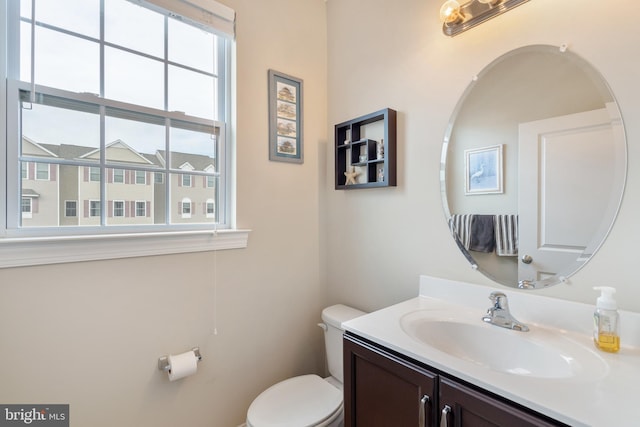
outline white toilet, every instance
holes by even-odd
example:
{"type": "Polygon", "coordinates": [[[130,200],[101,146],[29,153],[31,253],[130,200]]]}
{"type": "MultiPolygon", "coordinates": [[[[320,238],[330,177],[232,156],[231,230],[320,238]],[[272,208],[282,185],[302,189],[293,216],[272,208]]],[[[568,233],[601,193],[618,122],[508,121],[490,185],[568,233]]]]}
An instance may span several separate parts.
{"type": "Polygon", "coordinates": [[[342,323],[366,313],[340,304],[325,308],[322,313],[323,323],[318,324],[325,330],[325,347],[330,377],[324,379],[316,375],[304,375],[291,378],[278,383],[265,390],[253,401],[248,410],[246,427],[343,427],[343,393],[342,388],[343,378],[342,323]]]}

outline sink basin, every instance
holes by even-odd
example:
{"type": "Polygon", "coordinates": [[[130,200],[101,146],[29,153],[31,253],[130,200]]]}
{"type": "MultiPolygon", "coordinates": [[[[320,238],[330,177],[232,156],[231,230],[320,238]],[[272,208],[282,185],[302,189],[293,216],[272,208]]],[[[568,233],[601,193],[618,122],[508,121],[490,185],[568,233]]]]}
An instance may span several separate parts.
{"type": "Polygon", "coordinates": [[[417,311],[406,315],[401,319],[401,327],[410,337],[430,347],[446,354],[502,373],[539,378],[573,378],[584,376],[593,378],[606,374],[607,366],[603,359],[593,351],[579,343],[563,337],[560,333],[535,326],[530,332],[519,332],[483,323],[480,316],[466,319],[439,318],[444,312],[417,311]]]}

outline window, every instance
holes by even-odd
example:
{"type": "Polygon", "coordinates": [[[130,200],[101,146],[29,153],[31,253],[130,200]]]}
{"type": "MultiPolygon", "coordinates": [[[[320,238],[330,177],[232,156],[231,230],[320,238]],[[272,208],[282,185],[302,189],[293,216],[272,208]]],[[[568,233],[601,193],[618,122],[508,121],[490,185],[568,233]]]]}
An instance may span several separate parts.
{"type": "Polygon", "coordinates": [[[49,164],[43,163],[36,163],[36,179],[39,180],[49,180],[49,164]]]}
{"type": "Polygon", "coordinates": [[[116,217],[124,217],[125,215],[124,201],[113,201],[113,216],[116,217]]]}
{"type": "Polygon", "coordinates": [[[138,217],[145,217],[146,215],[146,201],[136,201],[135,204],[135,215],[138,217]]]}
{"type": "Polygon", "coordinates": [[[89,203],[89,216],[92,217],[99,217],[101,214],[100,209],[101,211],[100,205],[100,201],[98,200],[90,200],[89,203]]]}
{"type": "Polygon", "coordinates": [[[189,174],[183,174],[182,177],[182,186],[185,187],[191,187],[192,184],[191,183],[192,176],[189,174]]]}
{"type": "Polygon", "coordinates": [[[113,169],[113,183],[124,183],[125,181],[124,176],[124,172],[126,172],[122,169],[113,169]]]}
{"type": "Polygon", "coordinates": [[[206,216],[209,218],[215,217],[215,203],[213,199],[209,199],[206,201],[205,210],[206,216]]]}
{"type": "Polygon", "coordinates": [[[21,210],[23,218],[32,218],[32,199],[29,197],[23,197],[21,200],[21,210]]]}
{"type": "Polygon", "coordinates": [[[94,182],[100,182],[100,168],[96,167],[90,167],[89,170],[89,181],[94,182]]]}
{"type": "MultiPolygon", "coordinates": [[[[0,186],[5,208],[0,211],[0,238],[63,237],[60,242],[117,241],[116,236],[128,241],[136,234],[160,238],[166,233],[197,230],[208,231],[214,222],[218,230],[232,229],[230,198],[231,178],[228,119],[233,92],[230,75],[234,33],[235,11],[213,0],[203,1],[127,0],[92,1],[59,2],[47,0],[0,0],[1,51],[0,60],[0,102],[1,120],[0,149],[6,173],[0,176],[0,186]],[[189,214],[188,222],[180,205],[185,191],[171,184],[182,178],[181,164],[194,165],[189,174],[215,180],[217,186],[201,193],[193,203],[199,205],[212,197],[218,207],[215,218],[189,214]],[[24,222],[22,199],[35,190],[40,196],[38,208],[31,211],[35,221],[24,222]],[[75,222],[64,221],[70,208],[66,201],[82,194],[75,222]],[[119,205],[110,210],[107,201],[115,198],[124,201],[122,211],[119,205]],[[115,224],[104,218],[116,213],[125,215],[115,224]],[[144,210],[145,222],[134,221],[136,214],[144,210]],[[28,179],[44,181],[35,186],[27,184],[28,179]],[[145,200],[144,205],[130,204],[135,199],[145,200]],[[72,239],[83,234],[91,239],[72,239]],[[112,184],[141,184],[117,186],[112,184]]],[[[11,264],[0,255],[0,267],[11,264]]],[[[80,242],[75,253],[84,255],[80,242]]],[[[157,253],[172,253],[168,246],[157,253]]],[[[36,239],[31,239],[35,248],[40,248],[36,239]]]]}
{"type": "Polygon", "coordinates": [[[181,203],[181,215],[183,219],[186,219],[191,218],[191,200],[188,198],[184,198],[181,203]]]}
{"type": "Polygon", "coordinates": [[[75,201],[71,201],[67,200],[66,202],[65,200],[65,217],[76,217],[77,215],[77,202],[75,201]]]}
{"type": "Polygon", "coordinates": [[[135,180],[136,184],[146,184],[146,172],[144,171],[135,171],[135,180]]]}

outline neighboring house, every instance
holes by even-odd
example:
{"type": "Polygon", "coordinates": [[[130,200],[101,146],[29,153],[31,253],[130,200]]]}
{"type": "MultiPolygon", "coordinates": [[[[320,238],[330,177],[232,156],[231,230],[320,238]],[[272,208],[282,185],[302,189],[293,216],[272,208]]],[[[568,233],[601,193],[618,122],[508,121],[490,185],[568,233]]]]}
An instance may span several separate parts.
{"type": "MultiPolygon", "coordinates": [[[[38,143],[27,137],[23,137],[22,151],[25,156],[47,159],[82,161],[95,161],[96,167],[39,162],[22,162],[22,226],[47,226],[100,225],[101,215],[99,148],[62,144],[58,145],[38,143]]],[[[105,168],[105,198],[106,202],[105,219],[107,225],[132,225],[165,223],[166,200],[165,151],[159,151],[154,154],[140,153],[119,139],[105,146],[106,161],[118,163],[122,168],[105,168]],[[143,167],[147,170],[137,170],[136,167],[143,167]],[[148,170],[157,168],[158,172],[148,170]]],[[[215,194],[216,181],[213,175],[195,175],[187,172],[215,173],[215,159],[206,156],[172,152],[172,168],[184,170],[183,174],[171,174],[169,191],[173,202],[169,207],[171,214],[171,223],[199,223],[215,221],[215,194]]]]}

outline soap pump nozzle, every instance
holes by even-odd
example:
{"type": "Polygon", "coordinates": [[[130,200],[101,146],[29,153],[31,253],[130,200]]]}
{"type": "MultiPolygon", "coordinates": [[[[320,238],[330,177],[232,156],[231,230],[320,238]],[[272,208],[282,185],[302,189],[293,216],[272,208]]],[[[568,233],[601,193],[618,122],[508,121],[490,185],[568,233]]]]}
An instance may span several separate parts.
{"type": "Polygon", "coordinates": [[[615,294],[616,290],[615,288],[606,286],[592,288],[601,292],[601,296],[597,298],[596,304],[598,308],[610,310],[617,310],[617,304],[614,298],[613,299],[613,294],[615,294]]]}

